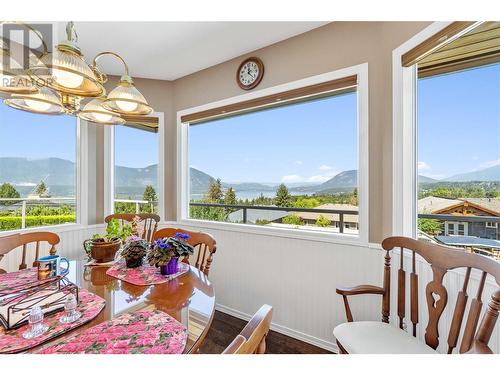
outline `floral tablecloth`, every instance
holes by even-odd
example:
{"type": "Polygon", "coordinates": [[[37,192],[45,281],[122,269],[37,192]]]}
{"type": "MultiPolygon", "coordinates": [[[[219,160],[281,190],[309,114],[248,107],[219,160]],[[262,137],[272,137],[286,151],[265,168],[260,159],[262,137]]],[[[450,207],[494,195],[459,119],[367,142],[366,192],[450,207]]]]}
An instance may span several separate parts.
{"type": "Polygon", "coordinates": [[[122,259],[106,271],[107,276],[108,275],[135,285],[143,286],[147,285],[160,284],[167,282],[175,278],[180,276],[189,271],[189,265],[179,261],[178,268],[178,272],[172,275],[161,275],[159,268],[154,267],[146,264],[136,268],[127,268],[125,261],[122,259]]]}
{"type": "Polygon", "coordinates": [[[17,291],[24,288],[41,284],[49,282],[55,279],[38,280],[38,271],[36,267],[27,269],[3,274],[0,274],[0,295],[17,291]]]}
{"type": "Polygon", "coordinates": [[[187,338],[187,328],[167,314],[157,310],[123,314],[113,319],[90,328],[77,334],[61,343],[37,352],[41,354],[71,353],[76,354],[181,354],[186,346],[187,338]]]}
{"type": "Polygon", "coordinates": [[[44,318],[44,324],[49,326],[49,330],[42,335],[32,339],[26,339],[22,337],[23,332],[30,328],[27,324],[17,329],[7,331],[0,325],[0,353],[14,353],[27,350],[41,344],[88,322],[96,317],[105,306],[105,300],[102,298],[84,289],[79,289],[79,302],[78,309],[82,315],[77,321],[67,324],[63,324],[59,322],[60,317],[66,313],[62,311],[44,318]]]}

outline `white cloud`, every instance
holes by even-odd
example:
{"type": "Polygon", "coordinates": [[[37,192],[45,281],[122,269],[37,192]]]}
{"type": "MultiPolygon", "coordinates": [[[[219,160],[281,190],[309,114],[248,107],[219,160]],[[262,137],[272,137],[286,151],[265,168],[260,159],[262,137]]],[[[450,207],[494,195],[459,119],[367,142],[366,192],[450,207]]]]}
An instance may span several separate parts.
{"type": "Polygon", "coordinates": [[[287,175],[282,177],[281,182],[286,183],[293,183],[305,181],[306,180],[302,177],[298,175],[287,175]]]}
{"type": "Polygon", "coordinates": [[[306,181],[308,182],[321,183],[322,183],[327,181],[333,177],[334,176],[326,175],[317,175],[309,177],[306,181]]]}
{"type": "Polygon", "coordinates": [[[294,162],[296,165],[303,165],[304,164],[303,161],[299,160],[298,160],[294,162]]]}
{"type": "Polygon", "coordinates": [[[417,165],[418,166],[418,170],[426,170],[431,169],[430,164],[429,166],[426,162],[420,161],[419,161],[417,165]]]}
{"type": "Polygon", "coordinates": [[[500,165],[500,158],[495,160],[485,162],[480,165],[481,168],[487,168],[495,166],[500,165]]]}
{"type": "Polygon", "coordinates": [[[329,171],[333,169],[331,166],[325,165],[321,165],[318,169],[318,170],[323,171],[329,171]]]}

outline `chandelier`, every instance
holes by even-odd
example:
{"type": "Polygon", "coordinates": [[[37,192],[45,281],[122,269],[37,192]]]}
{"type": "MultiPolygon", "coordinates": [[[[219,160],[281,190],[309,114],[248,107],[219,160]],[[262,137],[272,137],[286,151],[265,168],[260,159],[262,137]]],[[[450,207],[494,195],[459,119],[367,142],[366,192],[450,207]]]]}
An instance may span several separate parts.
{"type": "Polygon", "coordinates": [[[74,115],[88,121],[103,124],[122,124],[126,122],[122,116],[140,116],[150,114],[153,110],[148,104],[145,98],[135,86],[127,65],[123,58],[114,52],[102,52],[96,55],[90,65],[86,63],[83,55],[77,44],[78,38],[73,22],[68,22],[66,29],[67,39],[56,45],[55,50],[50,54],[40,33],[28,25],[20,23],[37,35],[42,42],[43,51],[39,57],[30,56],[29,66],[26,70],[12,69],[6,62],[11,56],[12,48],[16,48],[16,43],[0,38],[0,92],[9,96],[3,100],[5,104],[13,108],[34,113],[51,115],[64,114],[74,115]],[[107,75],[100,71],[97,65],[98,60],[105,56],[110,56],[119,60],[124,65],[124,72],[115,88],[107,94],[104,85],[108,79],[107,75]]]}

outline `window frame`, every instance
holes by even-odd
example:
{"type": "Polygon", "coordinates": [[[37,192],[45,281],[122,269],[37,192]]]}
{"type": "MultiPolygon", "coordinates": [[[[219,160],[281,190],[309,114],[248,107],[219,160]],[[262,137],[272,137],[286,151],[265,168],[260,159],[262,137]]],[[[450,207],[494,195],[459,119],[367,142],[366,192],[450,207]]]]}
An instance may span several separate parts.
{"type": "MultiPolygon", "coordinates": [[[[114,133],[115,125],[111,126],[105,126],[104,131],[104,217],[114,213],[115,199],[114,180],[115,182],[115,140],[114,133]]],[[[161,221],[164,221],[165,215],[165,209],[164,190],[165,182],[164,178],[165,160],[165,133],[164,112],[152,112],[149,116],[158,118],[158,170],[157,174],[158,182],[158,188],[157,192],[158,200],[158,213],[161,221]]]]}
{"type": "Polygon", "coordinates": [[[212,229],[216,229],[300,239],[333,242],[351,244],[368,244],[369,222],[369,206],[368,202],[369,190],[368,120],[368,108],[369,104],[368,89],[368,62],[353,66],[325,73],[236,96],[218,101],[182,110],[177,112],[177,222],[183,225],[212,229]],[[189,206],[189,123],[181,121],[181,117],[208,110],[262,97],[305,87],[312,85],[348,77],[357,74],[357,96],[358,174],[359,223],[360,229],[358,235],[331,233],[303,229],[267,227],[258,225],[210,221],[189,218],[188,214],[189,206]]]}

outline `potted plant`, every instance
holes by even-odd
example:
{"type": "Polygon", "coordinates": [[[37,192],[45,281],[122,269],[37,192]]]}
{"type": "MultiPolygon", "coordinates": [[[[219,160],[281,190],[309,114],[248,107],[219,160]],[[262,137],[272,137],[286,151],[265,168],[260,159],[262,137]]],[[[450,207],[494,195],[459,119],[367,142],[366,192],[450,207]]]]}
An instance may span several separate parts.
{"type": "Polygon", "coordinates": [[[187,241],[190,237],[189,235],[177,232],[174,237],[170,237],[156,240],[154,243],[153,248],[149,253],[147,257],[148,263],[153,266],[159,267],[162,275],[168,275],[175,274],[177,271],[179,257],[184,257],[194,253],[194,247],[187,243],[187,241]]]}
{"type": "Polygon", "coordinates": [[[90,239],[84,241],[84,248],[89,258],[94,260],[99,263],[105,263],[114,260],[116,252],[118,251],[122,243],[125,239],[133,234],[132,226],[129,224],[120,225],[119,220],[113,219],[108,223],[105,235],[96,234],[90,239]]]}
{"type": "Polygon", "coordinates": [[[147,251],[149,247],[149,243],[145,240],[139,237],[134,235],[127,238],[124,245],[121,255],[125,260],[128,268],[134,268],[138,267],[142,265],[143,259],[146,255],[147,251]]]}

